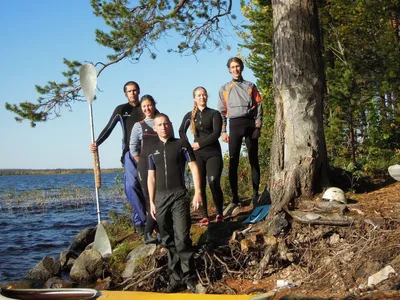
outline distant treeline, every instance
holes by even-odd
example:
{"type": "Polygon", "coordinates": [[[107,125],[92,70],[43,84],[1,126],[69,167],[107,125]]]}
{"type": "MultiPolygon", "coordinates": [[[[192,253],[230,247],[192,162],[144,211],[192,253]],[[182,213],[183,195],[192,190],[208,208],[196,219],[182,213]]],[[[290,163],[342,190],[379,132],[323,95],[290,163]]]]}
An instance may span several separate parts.
{"type": "MultiPolygon", "coordinates": [[[[15,175],[44,175],[65,174],[80,174],[93,173],[93,169],[0,169],[0,176],[15,175]]],[[[123,168],[113,168],[111,169],[102,169],[101,172],[104,173],[108,173],[123,172],[123,168]]]]}

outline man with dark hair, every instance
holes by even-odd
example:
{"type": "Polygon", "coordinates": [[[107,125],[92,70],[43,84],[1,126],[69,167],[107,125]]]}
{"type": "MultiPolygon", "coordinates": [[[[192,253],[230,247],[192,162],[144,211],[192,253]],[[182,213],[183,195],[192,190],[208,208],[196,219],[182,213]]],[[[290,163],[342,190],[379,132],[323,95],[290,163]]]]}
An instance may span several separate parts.
{"type": "Polygon", "coordinates": [[[218,110],[220,111],[223,121],[221,137],[223,141],[229,143],[229,178],[232,194],[232,202],[226,209],[224,214],[229,214],[240,204],[238,192],[238,169],[241,146],[244,137],[251,167],[253,196],[253,206],[258,197],[260,178],[260,171],[258,155],[258,138],[260,137],[262,124],[262,100],[256,86],[252,83],[243,79],[242,74],[244,67],[242,60],[236,56],[228,60],[227,65],[228,69],[232,76],[232,80],[222,86],[219,92],[218,110]],[[227,133],[227,119],[229,119],[229,136],[227,133]]]}
{"type": "Polygon", "coordinates": [[[157,220],[159,227],[162,244],[168,249],[168,266],[170,273],[170,282],[165,292],[172,293],[187,288],[193,292],[196,292],[196,276],[194,263],[192,242],[190,238],[190,229],[191,225],[190,210],[190,200],[185,185],[185,164],[187,162],[193,177],[195,192],[193,199],[193,206],[194,210],[198,210],[202,204],[202,198],[200,186],[200,176],[193,150],[187,140],[172,138],[171,129],[171,123],[167,115],[163,114],[157,114],[154,119],[154,130],[160,139],[150,149],[148,159],[148,189],[150,200],[150,212],[153,218],[157,220]]]}
{"type": "Polygon", "coordinates": [[[144,228],[146,220],[145,201],[137,176],[137,163],[134,158],[130,155],[129,148],[129,141],[134,123],[139,122],[142,115],[140,107],[138,104],[139,102],[140,87],[135,81],[129,81],[124,85],[123,89],[128,102],[117,106],[104,129],[102,130],[97,139],[90,147],[91,151],[95,151],[109,136],[118,122],[121,124],[123,133],[122,146],[122,152],[121,161],[124,167],[124,187],[125,193],[133,209],[132,221],[136,232],[142,234],[144,233],[144,228]]]}

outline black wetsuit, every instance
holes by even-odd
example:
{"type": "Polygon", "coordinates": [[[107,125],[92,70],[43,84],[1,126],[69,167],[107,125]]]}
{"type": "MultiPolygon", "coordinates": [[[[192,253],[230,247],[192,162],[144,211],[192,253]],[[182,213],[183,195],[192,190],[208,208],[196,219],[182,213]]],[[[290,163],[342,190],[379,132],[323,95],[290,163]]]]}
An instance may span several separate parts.
{"type": "MultiPolygon", "coordinates": [[[[150,208],[148,188],[147,184],[148,172],[148,158],[149,150],[153,145],[159,141],[157,134],[143,119],[140,123],[142,130],[142,138],[138,171],[139,175],[138,175],[142,190],[145,197],[146,203],[146,208],[147,212],[150,212],[150,208]]],[[[152,217],[150,213],[148,213],[146,223],[145,230],[145,234],[150,233],[151,234],[156,227],[157,223],[152,217]]]]}
{"type": "MultiPolygon", "coordinates": [[[[220,184],[220,180],[223,167],[223,163],[221,147],[218,139],[221,135],[222,121],[221,114],[216,110],[206,107],[202,111],[198,110],[195,119],[196,129],[196,133],[194,136],[194,142],[199,143],[200,148],[194,151],[201,178],[201,189],[203,202],[202,205],[202,217],[208,217],[207,209],[206,186],[207,180],[209,185],[217,211],[217,214],[222,215],[223,213],[223,194],[220,184]]],[[[179,134],[181,138],[188,140],[186,133],[190,125],[192,112],[188,112],[184,117],[179,130],[179,134]]]]}
{"type": "Polygon", "coordinates": [[[108,137],[111,133],[118,122],[121,124],[123,133],[122,144],[122,151],[121,161],[123,164],[123,159],[126,152],[129,151],[129,140],[131,135],[131,131],[135,123],[139,121],[141,118],[142,113],[139,105],[134,107],[130,103],[126,103],[120,105],[116,107],[109,121],[105,127],[99,135],[96,141],[97,146],[100,146],[108,137]]]}
{"type": "Polygon", "coordinates": [[[134,107],[129,102],[116,107],[109,121],[98,137],[96,141],[97,146],[99,146],[106,140],[113,130],[118,122],[121,124],[123,133],[122,146],[122,152],[121,161],[124,165],[124,187],[126,195],[133,209],[132,223],[136,226],[144,226],[146,221],[145,202],[139,181],[137,179],[137,164],[129,152],[129,141],[132,129],[135,123],[139,121],[141,117],[141,110],[139,105],[134,107]]]}
{"type": "Polygon", "coordinates": [[[148,160],[148,170],[155,170],[155,181],[156,189],[155,199],[156,217],[158,224],[163,245],[168,249],[168,265],[172,278],[176,282],[185,282],[195,277],[195,272],[192,243],[190,236],[191,219],[190,216],[190,200],[185,185],[185,162],[195,162],[195,157],[192,149],[190,145],[186,140],[170,137],[165,144],[160,140],[150,148],[148,160]]]}

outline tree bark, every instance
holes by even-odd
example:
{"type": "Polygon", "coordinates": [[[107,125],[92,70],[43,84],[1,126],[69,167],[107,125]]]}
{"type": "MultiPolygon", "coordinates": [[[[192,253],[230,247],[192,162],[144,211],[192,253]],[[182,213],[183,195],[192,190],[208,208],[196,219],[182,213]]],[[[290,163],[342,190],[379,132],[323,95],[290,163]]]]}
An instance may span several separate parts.
{"type": "Polygon", "coordinates": [[[276,107],[276,114],[274,128],[274,135],[272,143],[270,189],[272,200],[272,205],[267,222],[270,226],[274,218],[278,216],[282,217],[282,209],[298,198],[303,197],[307,198],[322,190],[323,185],[328,184],[326,148],[323,127],[322,105],[325,86],[325,78],[321,51],[318,12],[315,0],[273,0],[274,42],[274,96],[276,107]]]}

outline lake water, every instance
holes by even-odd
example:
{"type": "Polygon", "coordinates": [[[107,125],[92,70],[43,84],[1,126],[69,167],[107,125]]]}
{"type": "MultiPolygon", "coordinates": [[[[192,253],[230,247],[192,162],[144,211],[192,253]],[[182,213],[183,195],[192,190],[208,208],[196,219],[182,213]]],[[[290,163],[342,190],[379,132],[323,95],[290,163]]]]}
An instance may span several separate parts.
{"type": "MultiPolygon", "coordinates": [[[[46,256],[54,257],[59,259],[59,254],[67,249],[73,237],[85,228],[96,226],[97,222],[94,182],[93,174],[69,174],[65,175],[36,175],[0,176],[0,283],[15,281],[23,279],[24,275],[46,256]]],[[[106,220],[108,212],[112,210],[122,211],[123,206],[127,202],[125,196],[122,192],[123,183],[115,177],[122,178],[123,174],[111,173],[102,173],[102,187],[99,191],[101,216],[101,220],[106,220]]]]}

